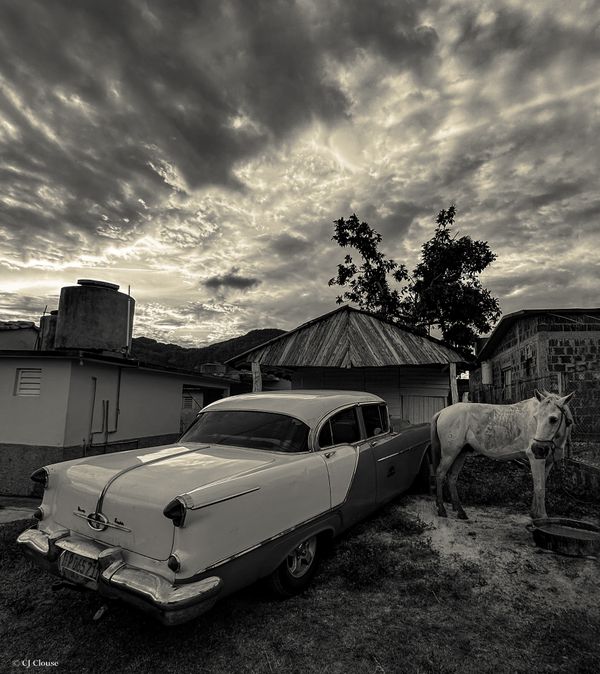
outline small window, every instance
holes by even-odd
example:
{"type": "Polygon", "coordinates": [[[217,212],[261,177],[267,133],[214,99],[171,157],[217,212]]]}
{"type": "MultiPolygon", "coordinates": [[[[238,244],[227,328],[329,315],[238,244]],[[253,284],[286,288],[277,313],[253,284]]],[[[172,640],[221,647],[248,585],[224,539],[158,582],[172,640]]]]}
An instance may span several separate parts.
{"type": "Polygon", "coordinates": [[[318,440],[318,444],[320,448],[329,447],[333,445],[333,441],[331,431],[330,421],[327,421],[320,431],[318,440]]]}
{"type": "Polygon", "coordinates": [[[334,415],[330,420],[332,439],[334,445],[341,444],[348,444],[356,442],[360,440],[360,433],[356,415],[356,411],[353,407],[342,411],[334,415]]]}
{"type": "Polygon", "coordinates": [[[387,406],[384,404],[371,404],[362,406],[363,418],[365,424],[366,434],[367,438],[373,437],[389,431],[389,423],[387,411],[387,406]]]}
{"type": "Polygon", "coordinates": [[[16,373],[14,395],[19,396],[39,396],[41,388],[41,369],[27,368],[17,368],[16,373]]]}

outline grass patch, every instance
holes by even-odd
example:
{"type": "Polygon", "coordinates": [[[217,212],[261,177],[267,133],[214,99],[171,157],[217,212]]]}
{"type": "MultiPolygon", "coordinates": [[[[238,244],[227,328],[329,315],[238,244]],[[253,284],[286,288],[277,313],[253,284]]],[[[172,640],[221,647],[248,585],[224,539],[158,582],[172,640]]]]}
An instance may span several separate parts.
{"type": "MultiPolygon", "coordinates": [[[[484,505],[501,506],[529,513],[533,494],[532,476],[529,467],[512,461],[500,461],[481,456],[469,456],[466,461],[458,479],[458,490],[463,505],[484,505]]],[[[600,515],[600,503],[581,503],[564,491],[560,466],[554,466],[549,476],[546,487],[546,503],[548,516],[560,516],[584,519],[597,519],[600,515]]],[[[449,492],[445,500],[450,501],[449,492]]]]}

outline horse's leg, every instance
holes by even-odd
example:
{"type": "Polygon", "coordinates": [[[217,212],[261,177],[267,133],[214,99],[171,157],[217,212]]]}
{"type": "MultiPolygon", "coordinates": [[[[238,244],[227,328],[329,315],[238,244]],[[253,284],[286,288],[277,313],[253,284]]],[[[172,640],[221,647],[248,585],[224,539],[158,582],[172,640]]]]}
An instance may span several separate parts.
{"type": "Polygon", "coordinates": [[[439,517],[447,517],[447,513],[443,501],[443,484],[444,478],[454,462],[456,458],[457,454],[444,454],[441,459],[436,472],[436,500],[439,517]]]}
{"type": "Polygon", "coordinates": [[[547,468],[545,459],[537,459],[532,455],[528,455],[533,481],[533,496],[531,512],[531,519],[546,518],[547,516],[545,505],[545,481],[547,468]]]}
{"type": "Polygon", "coordinates": [[[468,452],[463,449],[450,468],[448,474],[448,482],[454,511],[457,511],[459,519],[469,519],[461,504],[460,501],[457,489],[457,479],[467,457],[468,452]]]}

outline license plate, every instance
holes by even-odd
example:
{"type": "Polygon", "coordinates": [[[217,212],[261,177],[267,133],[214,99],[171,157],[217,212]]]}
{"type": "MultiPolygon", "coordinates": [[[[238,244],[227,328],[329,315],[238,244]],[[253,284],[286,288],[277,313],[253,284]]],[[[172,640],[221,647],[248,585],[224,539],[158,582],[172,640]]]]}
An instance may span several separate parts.
{"type": "Polygon", "coordinates": [[[99,575],[99,567],[97,561],[74,553],[66,550],[62,554],[60,558],[60,571],[62,576],[75,583],[86,585],[96,588],[99,575]]]}

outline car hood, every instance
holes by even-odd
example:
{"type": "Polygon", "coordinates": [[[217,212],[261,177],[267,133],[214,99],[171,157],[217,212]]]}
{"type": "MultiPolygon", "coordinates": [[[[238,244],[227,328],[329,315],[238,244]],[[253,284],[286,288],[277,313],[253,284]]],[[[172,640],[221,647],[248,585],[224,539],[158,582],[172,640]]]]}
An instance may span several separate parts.
{"type": "Polygon", "coordinates": [[[110,545],[118,546],[158,559],[166,559],[170,553],[173,534],[172,522],[162,514],[164,508],[174,497],[191,492],[209,494],[213,484],[220,493],[226,492],[230,481],[234,490],[237,478],[262,470],[277,462],[279,457],[270,452],[226,446],[195,443],[185,443],[90,457],[49,466],[49,493],[53,491],[52,515],[57,523],[72,530],[110,545]],[[112,525],[117,524],[122,530],[112,526],[99,533],[92,530],[85,518],[93,512],[101,512],[112,525]]]}

